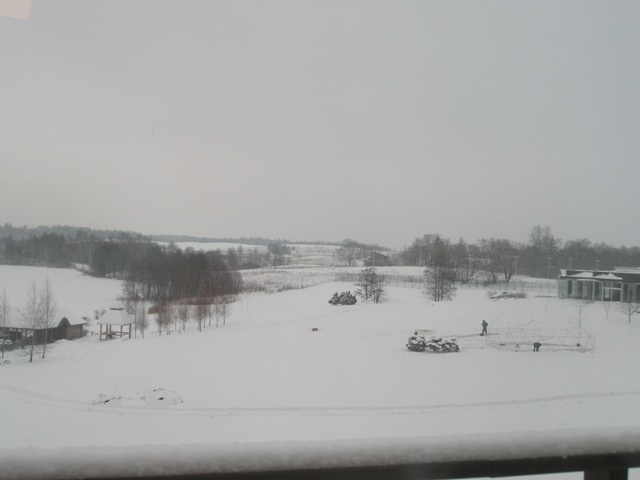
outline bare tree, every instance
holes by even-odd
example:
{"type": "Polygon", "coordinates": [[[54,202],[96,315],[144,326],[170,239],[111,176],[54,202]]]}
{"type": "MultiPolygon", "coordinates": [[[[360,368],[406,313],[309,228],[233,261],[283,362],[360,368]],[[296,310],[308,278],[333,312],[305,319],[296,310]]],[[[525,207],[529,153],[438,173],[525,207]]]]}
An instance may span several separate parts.
{"type": "Polygon", "coordinates": [[[188,318],[189,309],[189,305],[183,300],[177,307],[177,316],[179,319],[181,324],[181,328],[184,333],[186,330],[186,326],[188,318]]]}
{"type": "Polygon", "coordinates": [[[372,293],[372,298],[375,304],[380,303],[384,301],[385,297],[384,276],[382,275],[377,275],[371,291],[372,293]]]}
{"type": "Polygon", "coordinates": [[[452,254],[456,272],[456,280],[468,285],[476,274],[477,266],[477,260],[472,257],[470,253],[470,247],[466,244],[462,238],[460,238],[457,244],[452,246],[452,254]]]}
{"type": "Polygon", "coordinates": [[[454,263],[451,254],[450,241],[441,239],[437,234],[432,244],[431,262],[425,269],[425,275],[424,273],[426,291],[427,295],[434,301],[450,300],[455,296],[456,290],[455,282],[456,274],[454,263]]]}
{"type": "Polygon", "coordinates": [[[437,266],[427,267],[424,275],[426,291],[427,295],[434,301],[450,300],[454,297],[456,292],[455,279],[455,270],[438,265],[437,266]]]}
{"type": "Polygon", "coordinates": [[[544,227],[537,225],[531,228],[529,239],[529,246],[530,250],[529,261],[533,263],[532,267],[536,277],[552,278],[551,268],[552,264],[554,265],[554,271],[557,264],[558,253],[561,246],[561,241],[554,236],[549,226],[544,227]]]}
{"type": "Polygon", "coordinates": [[[215,305],[212,303],[208,303],[207,306],[208,326],[211,327],[212,317],[214,316],[215,310],[215,305]]]}
{"type": "MultiPolygon", "coordinates": [[[[3,290],[2,296],[0,296],[0,327],[2,327],[3,334],[6,330],[7,325],[9,321],[10,311],[10,306],[5,288],[3,290]]],[[[6,339],[2,336],[0,336],[1,357],[4,361],[5,351],[5,343],[6,339]]]]}
{"type": "Polygon", "coordinates": [[[358,280],[356,283],[356,294],[366,301],[370,299],[374,301],[374,303],[379,303],[383,300],[385,291],[384,284],[384,276],[377,273],[376,267],[367,267],[360,272],[358,276],[358,280]]]}
{"type": "Polygon", "coordinates": [[[202,331],[205,319],[209,311],[209,306],[205,299],[199,297],[196,307],[196,316],[198,327],[198,331],[202,331]]]}
{"type": "Polygon", "coordinates": [[[511,241],[504,239],[498,239],[493,238],[489,239],[481,239],[480,244],[480,250],[484,260],[484,265],[490,275],[492,283],[497,283],[500,275],[504,276],[505,283],[508,285],[515,272],[516,247],[511,241]]]}
{"type": "Polygon", "coordinates": [[[214,298],[214,310],[216,318],[216,328],[220,327],[219,326],[219,321],[221,318],[223,322],[223,326],[226,326],[226,319],[229,313],[230,308],[229,304],[233,301],[233,297],[229,295],[219,295],[214,298]]]}
{"type": "Polygon", "coordinates": [[[214,299],[215,304],[216,328],[220,327],[219,326],[219,321],[222,317],[224,323],[222,324],[225,325],[226,323],[226,304],[224,301],[223,296],[218,296],[214,299]]]}
{"type": "Polygon", "coordinates": [[[135,324],[136,332],[139,328],[143,339],[145,330],[148,325],[147,312],[146,302],[143,300],[136,304],[135,317],[135,324]]]}
{"type": "Polygon", "coordinates": [[[577,346],[580,346],[582,342],[582,327],[584,315],[584,311],[588,306],[592,305],[593,302],[589,300],[579,300],[576,305],[577,307],[577,313],[575,317],[574,317],[576,321],[578,333],[577,346]]]}
{"type": "Polygon", "coordinates": [[[563,262],[564,265],[571,269],[593,268],[595,264],[596,254],[590,241],[586,239],[580,239],[576,240],[570,240],[565,243],[562,250],[563,262]]]}
{"type": "Polygon", "coordinates": [[[631,323],[632,316],[636,314],[640,313],[640,303],[636,302],[620,302],[616,305],[618,305],[618,309],[628,317],[628,322],[631,323]]]}
{"type": "Polygon", "coordinates": [[[123,295],[125,303],[125,308],[128,314],[133,315],[134,319],[134,338],[137,338],[137,333],[139,325],[138,317],[139,315],[139,304],[142,299],[142,297],[139,291],[140,285],[129,277],[123,284],[123,295]]]}
{"type": "Polygon", "coordinates": [[[361,253],[361,249],[362,245],[354,240],[349,239],[345,239],[342,243],[340,248],[336,251],[338,256],[346,261],[351,268],[354,260],[358,258],[361,253]]]}
{"type": "Polygon", "coordinates": [[[406,249],[403,255],[405,265],[425,266],[428,265],[431,260],[433,240],[439,235],[435,234],[426,234],[421,237],[415,239],[413,243],[406,249]]]}
{"type": "Polygon", "coordinates": [[[54,326],[57,309],[56,301],[55,301],[51,285],[49,278],[46,278],[40,290],[39,302],[44,331],[44,337],[42,354],[42,358],[45,358],[47,344],[49,339],[48,336],[48,329],[54,326]]]}
{"type": "Polygon", "coordinates": [[[160,336],[164,328],[165,333],[169,336],[171,329],[171,322],[174,316],[173,305],[167,301],[163,300],[157,306],[157,316],[156,320],[158,325],[158,332],[160,336]]]}
{"type": "Polygon", "coordinates": [[[36,333],[42,324],[42,315],[41,308],[38,296],[38,291],[36,282],[34,279],[26,289],[26,297],[24,306],[21,312],[22,322],[30,331],[31,341],[29,359],[29,363],[33,362],[33,358],[36,342],[36,333]]]}
{"type": "Polygon", "coordinates": [[[611,305],[611,301],[609,300],[604,300],[601,302],[602,304],[606,314],[606,318],[609,318],[609,313],[611,305]]]}

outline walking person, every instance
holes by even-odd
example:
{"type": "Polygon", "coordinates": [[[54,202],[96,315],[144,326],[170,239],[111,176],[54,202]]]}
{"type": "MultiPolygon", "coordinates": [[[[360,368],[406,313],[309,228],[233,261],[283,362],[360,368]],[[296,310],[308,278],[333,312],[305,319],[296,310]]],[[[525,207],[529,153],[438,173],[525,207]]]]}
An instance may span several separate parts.
{"type": "Polygon", "coordinates": [[[482,324],[482,331],[481,336],[483,336],[487,334],[487,330],[488,324],[485,319],[484,321],[483,319],[482,324]]]}

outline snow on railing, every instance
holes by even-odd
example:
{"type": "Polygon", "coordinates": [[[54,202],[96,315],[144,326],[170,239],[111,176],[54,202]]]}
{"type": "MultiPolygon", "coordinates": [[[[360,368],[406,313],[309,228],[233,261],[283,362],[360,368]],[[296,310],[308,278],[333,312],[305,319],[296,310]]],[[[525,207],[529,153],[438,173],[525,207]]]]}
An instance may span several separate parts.
{"type": "Polygon", "coordinates": [[[339,440],[331,442],[293,442],[218,444],[149,445],[124,447],[84,447],[49,449],[29,448],[0,450],[0,480],[84,478],[88,479],[159,478],[262,479],[326,479],[447,479],[492,476],[508,476],[577,471],[584,471],[588,480],[602,479],[623,480],[628,468],[640,467],[640,428],[614,428],[457,436],[442,436],[401,439],[339,440]]]}

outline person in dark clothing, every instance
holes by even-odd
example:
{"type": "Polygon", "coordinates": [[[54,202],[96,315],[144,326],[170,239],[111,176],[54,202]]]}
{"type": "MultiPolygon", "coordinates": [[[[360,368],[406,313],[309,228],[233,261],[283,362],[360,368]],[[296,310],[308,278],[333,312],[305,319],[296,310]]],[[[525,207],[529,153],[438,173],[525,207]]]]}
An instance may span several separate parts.
{"type": "Polygon", "coordinates": [[[485,319],[484,321],[483,319],[482,324],[482,331],[481,335],[483,336],[487,334],[487,330],[488,324],[485,319]]]}
{"type": "Polygon", "coordinates": [[[534,342],[533,345],[533,350],[534,352],[538,352],[541,346],[541,343],[539,342],[534,342]]]}

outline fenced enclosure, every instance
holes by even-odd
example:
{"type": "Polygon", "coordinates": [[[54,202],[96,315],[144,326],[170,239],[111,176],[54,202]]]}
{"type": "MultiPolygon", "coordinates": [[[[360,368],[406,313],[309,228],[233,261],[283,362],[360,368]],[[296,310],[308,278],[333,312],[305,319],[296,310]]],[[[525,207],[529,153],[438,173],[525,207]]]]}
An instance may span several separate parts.
{"type": "Polygon", "coordinates": [[[493,347],[506,347],[514,349],[521,349],[525,350],[530,349],[535,342],[540,343],[544,349],[559,350],[567,350],[588,351],[594,349],[595,341],[593,335],[587,333],[576,329],[566,328],[548,328],[543,326],[537,327],[535,326],[523,327],[514,326],[495,329],[495,334],[487,338],[487,344],[493,347]]]}
{"type": "MultiPolygon", "coordinates": [[[[526,296],[557,296],[557,279],[541,279],[526,277],[519,277],[507,282],[500,280],[494,283],[484,279],[478,278],[466,283],[456,282],[456,287],[460,289],[465,288],[484,289],[490,291],[505,291],[522,293],[526,296]]],[[[390,286],[423,288],[425,283],[424,274],[424,269],[415,267],[396,268],[378,267],[379,273],[384,276],[385,285],[390,286]]],[[[335,281],[356,283],[359,278],[359,269],[337,270],[334,275],[335,281]]]]}

